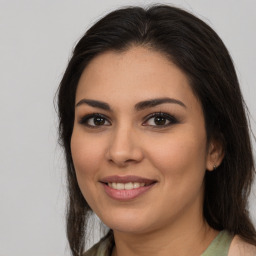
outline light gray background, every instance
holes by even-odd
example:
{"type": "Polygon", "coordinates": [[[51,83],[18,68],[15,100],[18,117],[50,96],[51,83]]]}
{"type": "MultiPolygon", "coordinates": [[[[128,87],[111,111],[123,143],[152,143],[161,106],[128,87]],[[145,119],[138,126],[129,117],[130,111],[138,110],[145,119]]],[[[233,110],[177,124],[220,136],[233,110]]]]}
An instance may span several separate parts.
{"type": "MultiPolygon", "coordinates": [[[[58,146],[56,133],[57,119],[53,104],[54,95],[74,45],[87,28],[106,13],[119,6],[137,4],[149,4],[153,1],[117,0],[94,1],[84,0],[71,1],[57,0],[47,1],[5,0],[0,0],[0,174],[0,256],[45,256],[69,255],[65,234],[64,208],[65,202],[65,167],[61,150],[58,146]]],[[[193,12],[213,27],[221,37],[228,48],[234,60],[241,84],[243,93],[254,120],[256,119],[256,105],[255,101],[256,83],[255,69],[256,53],[256,0],[250,0],[182,0],[162,1],[162,3],[172,3],[193,12]]],[[[251,213],[256,224],[255,187],[254,194],[251,198],[251,213]]],[[[252,126],[255,133],[255,120],[252,126]]]]}

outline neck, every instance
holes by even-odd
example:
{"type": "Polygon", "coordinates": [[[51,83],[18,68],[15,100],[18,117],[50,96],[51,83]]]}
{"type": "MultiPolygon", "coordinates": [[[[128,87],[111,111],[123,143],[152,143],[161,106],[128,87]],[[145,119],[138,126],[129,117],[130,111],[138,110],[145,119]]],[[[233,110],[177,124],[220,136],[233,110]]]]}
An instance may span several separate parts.
{"type": "Polygon", "coordinates": [[[159,256],[166,256],[171,254],[172,256],[199,255],[203,253],[207,248],[211,242],[217,235],[218,231],[214,230],[204,221],[203,216],[194,219],[195,216],[182,216],[180,220],[175,222],[171,225],[149,232],[145,232],[137,234],[135,233],[129,233],[114,231],[115,245],[112,256],[145,256],[143,255],[152,256],[150,255],[159,256]]]}

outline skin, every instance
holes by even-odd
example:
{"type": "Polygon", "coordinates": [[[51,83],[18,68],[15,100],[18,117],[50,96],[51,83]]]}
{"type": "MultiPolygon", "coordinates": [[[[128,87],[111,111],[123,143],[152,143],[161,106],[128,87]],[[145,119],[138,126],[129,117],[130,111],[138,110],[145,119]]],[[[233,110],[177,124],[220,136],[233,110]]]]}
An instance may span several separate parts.
{"type": "Polygon", "coordinates": [[[213,141],[207,142],[204,118],[201,104],[191,90],[187,77],[180,69],[158,52],[141,47],[134,47],[120,53],[110,51],[102,54],[93,59],[83,72],[79,82],[76,94],[75,118],[73,132],[71,140],[71,149],[78,182],[83,195],[92,209],[106,225],[113,229],[116,244],[112,255],[126,256],[141,255],[175,255],[199,255],[207,248],[218,232],[210,228],[204,220],[202,212],[205,170],[212,171],[214,166],[220,164],[223,156],[221,147],[213,141]],[[136,175],[157,181],[155,185],[145,193],[134,199],[126,201],[114,200],[107,195],[103,186],[99,181],[103,178],[111,175],[136,175]],[[148,100],[168,97],[180,102],[165,103],[139,110],[134,109],[137,103],[148,100]],[[106,110],[80,102],[84,99],[97,100],[108,104],[112,110],[106,110]],[[164,119],[165,125],[159,125],[153,117],[149,118],[150,114],[161,112],[171,116],[171,121],[164,119]],[[86,122],[80,123],[84,117],[95,112],[104,115],[101,125],[95,124],[93,117],[86,122]]]}
{"type": "Polygon", "coordinates": [[[252,256],[256,255],[256,246],[249,244],[241,239],[239,236],[235,236],[233,240],[232,241],[228,255],[229,256],[252,256]]]}

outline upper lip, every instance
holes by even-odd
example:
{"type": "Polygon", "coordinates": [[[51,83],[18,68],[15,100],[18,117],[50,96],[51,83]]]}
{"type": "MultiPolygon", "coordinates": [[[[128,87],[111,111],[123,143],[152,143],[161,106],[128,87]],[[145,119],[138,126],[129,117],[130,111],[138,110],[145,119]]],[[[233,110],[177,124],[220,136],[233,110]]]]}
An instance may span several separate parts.
{"type": "Polygon", "coordinates": [[[156,180],[146,178],[138,176],[129,175],[125,176],[121,176],[116,175],[112,176],[108,176],[101,179],[100,182],[105,183],[114,183],[112,182],[119,183],[127,183],[132,182],[145,183],[147,185],[151,184],[156,182],[156,180]]]}

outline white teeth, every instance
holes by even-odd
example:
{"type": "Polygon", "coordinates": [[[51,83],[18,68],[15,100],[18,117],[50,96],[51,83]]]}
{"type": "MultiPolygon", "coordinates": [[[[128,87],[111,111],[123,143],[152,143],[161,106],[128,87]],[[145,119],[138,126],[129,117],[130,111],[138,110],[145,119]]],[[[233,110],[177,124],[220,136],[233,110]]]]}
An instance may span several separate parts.
{"type": "Polygon", "coordinates": [[[116,189],[119,190],[123,190],[125,188],[125,184],[121,183],[116,183],[116,189]]]}
{"type": "Polygon", "coordinates": [[[125,183],[124,186],[125,190],[128,190],[133,189],[133,183],[131,182],[127,183],[125,183]]]}
{"type": "Polygon", "coordinates": [[[145,183],[132,182],[126,183],[118,183],[112,182],[114,183],[108,183],[108,186],[114,189],[121,190],[129,190],[137,188],[144,186],[145,186],[145,183]]]}
{"type": "Polygon", "coordinates": [[[143,186],[145,186],[145,183],[139,183],[135,182],[134,184],[133,182],[133,188],[137,188],[143,186]]]}

